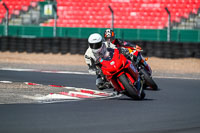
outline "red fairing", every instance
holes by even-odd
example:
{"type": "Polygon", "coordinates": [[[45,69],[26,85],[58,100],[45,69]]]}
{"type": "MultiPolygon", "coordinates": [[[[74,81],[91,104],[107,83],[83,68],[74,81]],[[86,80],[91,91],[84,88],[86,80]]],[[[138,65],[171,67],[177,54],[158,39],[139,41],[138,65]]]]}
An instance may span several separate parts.
{"type": "Polygon", "coordinates": [[[130,64],[131,62],[126,59],[127,58],[123,56],[125,55],[120,54],[118,49],[115,49],[114,52],[114,54],[111,60],[106,60],[100,59],[100,63],[102,64],[101,70],[102,69],[104,75],[108,76],[109,79],[113,77],[112,76],[119,72],[120,71],[125,67],[127,67],[126,65],[130,64]]]}
{"type": "Polygon", "coordinates": [[[135,51],[133,55],[138,56],[138,51],[135,51]]]}
{"type": "Polygon", "coordinates": [[[104,75],[106,76],[107,80],[111,82],[116,90],[119,91],[123,90],[125,89],[123,85],[121,83],[118,78],[120,76],[124,73],[125,73],[127,77],[128,77],[132,84],[134,84],[135,80],[137,80],[138,76],[138,72],[134,65],[127,59],[126,58],[123,54],[120,54],[118,49],[115,49],[113,53],[112,53],[113,55],[111,59],[110,60],[104,59],[103,58],[99,59],[100,65],[101,63],[101,68],[104,75]]]}

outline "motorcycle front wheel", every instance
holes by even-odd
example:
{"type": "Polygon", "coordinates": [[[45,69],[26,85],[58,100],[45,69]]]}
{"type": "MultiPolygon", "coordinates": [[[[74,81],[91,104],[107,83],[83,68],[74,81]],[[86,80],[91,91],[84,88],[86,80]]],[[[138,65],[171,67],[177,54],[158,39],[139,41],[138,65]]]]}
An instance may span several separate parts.
{"type": "Polygon", "coordinates": [[[127,94],[126,95],[136,100],[140,100],[144,99],[145,94],[144,94],[143,90],[141,96],[139,96],[135,87],[136,86],[131,85],[133,84],[131,83],[130,82],[125,74],[122,74],[119,78],[120,81],[124,87],[127,94]]]}
{"type": "Polygon", "coordinates": [[[153,77],[149,77],[151,76],[143,69],[141,69],[140,72],[144,75],[145,83],[146,85],[150,87],[150,88],[154,90],[158,90],[158,86],[157,85],[152,78],[153,77]]]}

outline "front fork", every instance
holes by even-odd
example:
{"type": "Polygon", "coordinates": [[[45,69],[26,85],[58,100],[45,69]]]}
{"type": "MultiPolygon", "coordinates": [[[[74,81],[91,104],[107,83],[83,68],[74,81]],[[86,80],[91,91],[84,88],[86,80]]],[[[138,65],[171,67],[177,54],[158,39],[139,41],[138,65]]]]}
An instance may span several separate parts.
{"type": "Polygon", "coordinates": [[[144,66],[145,70],[147,70],[147,71],[151,77],[152,73],[152,71],[150,67],[147,63],[145,59],[141,54],[139,51],[138,54],[135,64],[136,62],[137,67],[139,70],[142,69],[141,67],[144,66]],[[142,65],[142,66],[141,66],[141,65],[142,65]]]}
{"type": "Polygon", "coordinates": [[[143,86],[143,78],[140,77],[137,69],[135,65],[134,64],[130,64],[129,68],[128,69],[131,74],[136,82],[134,82],[134,85],[139,93],[138,92],[139,96],[141,94],[143,89],[142,90],[143,86]]]}

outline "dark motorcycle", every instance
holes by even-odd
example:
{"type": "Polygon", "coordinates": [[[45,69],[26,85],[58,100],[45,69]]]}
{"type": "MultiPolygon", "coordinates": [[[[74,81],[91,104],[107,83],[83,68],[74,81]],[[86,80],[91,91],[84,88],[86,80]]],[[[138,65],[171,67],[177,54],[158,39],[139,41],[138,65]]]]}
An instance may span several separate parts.
{"type": "Polygon", "coordinates": [[[130,53],[134,56],[133,60],[132,60],[136,66],[138,70],[138,71],[142,77],[143,77],[145,82],[144,84],[144,88],[150,87],[150,89],[154,90],[158,90],[158,86],[157,85],[153,79],[152,76],[152,72],[150,66],[145,62],[149,59],[148,58],[144,59],[141,54],[141,51],[143,50],[138,51],[131,47],[128,48],[130,53]]]}

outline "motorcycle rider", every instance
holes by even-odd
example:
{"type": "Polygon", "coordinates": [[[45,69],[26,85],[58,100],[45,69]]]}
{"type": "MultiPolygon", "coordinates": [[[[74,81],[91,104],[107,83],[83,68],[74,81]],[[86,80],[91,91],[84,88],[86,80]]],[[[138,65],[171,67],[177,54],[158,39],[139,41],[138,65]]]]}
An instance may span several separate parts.
{"type": "MultiPolygon", "coordinates": [[[[89,73],[96,73],[97,77],[96,81],[96,85],[98,89],[103,90],[103,89],[111,87],[111,85],[109,84],[105,84],[107,83],[105,78],[101,71],[101,70],[98,66],[97,68],[98,60],[98,59],[104,56],[109,56],[107,51],[107,47],[108,48],[116,49],[116,46],[114,44],[105,42],[100,34],[96,33],[94,33],[90,35],[88,39],[89,48],[86,50],[84,58],[85,58],[85,61],[89,68],[89,73]]],[[[125,48],[121,47],[118,47],[119,51],[127,58],[129,58],[129,54],[130,55],[125,48]]]]}
{"type": "MultiPolygon", "coordinates": [[[[104,38],[108,46],[112,44],[113,44],[117,47],[126,47],[124,48],[128,47],[132,47],[136,50],[132,53],[131,52],[130,60],[135,61],[136,64],[136,60],[137,58],[134,54],[135,51],[140,51],[142,50],[141,47],[135,44],[130,43],[125,41],[123,41],[119,39],[115,38],[115,34],[113,30],[111,29],[106,29],[104,33],[104,38]]],[[[152,71],[148,64],[146,62],[143,56],[141,54],[138,56],[141,56],[141,62],[143,62],[145,66],[146,69],[151,73],[152,73],[152,71]]]]}
{"type": "Polygon", "coordinates": [[[97,88],[101,90],[104,89],[105,89],[104,83],[106,82],[102,80],[104,79],[102,74],[99,69],[100,68],[96,67],[97,62],[98,64],[98,59],[105,54],[105,48],[107,47],[115,49],[116,48],[115,45],[112,44],[108,46],[107,45],[103,40],[102,36],[101,35],[97,33],[94,33],[89,36],[88,41],[89,48],[86,50],[84,58],[85,58],[85,61],[89,68],[88,69],[89,73],[95,73],[97,75],[96,84],[97,88]]]}
{"type": "Polygon", "coordinates": [[[86,64],[87,64],[89,68],[89,72],[92,73],[95,71],[96,71],[95,64],[95,62],[99,59],[101,55],[99,54],[102,54],[106,51],[102,51],[105,50],[101,47],[106,47],[115,49],[116,47],[115,45],[111,44],[108,46],[107,43],[104,42],[102,36],[98,33],[94,33],[90,35],[88,39],[88,43],[89,47],[86,51],[85,54],[84,58],[85,57],[86,64]]]}
{"type": "Polygon", "coordinates": [[[141,47],[137,45],[124,41],[123,41],[119,39],[115,38],[115,34],[113,30],[109,29],[106,29],[104,33],[104,37],[105,41],[109,44],[108,45],[112,43],[113,44],[117,47],[132,47],[139,51],[141,50],[141,47]]]}

